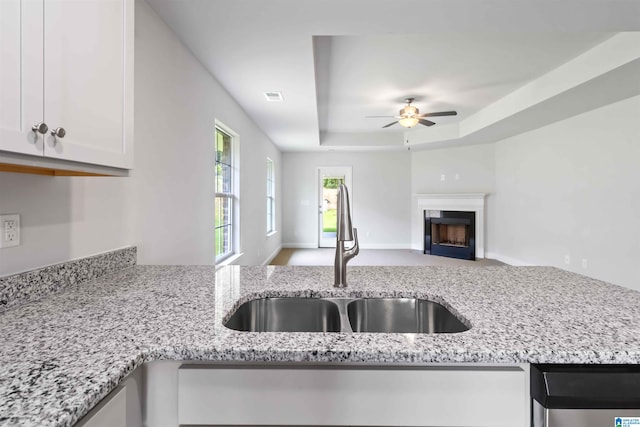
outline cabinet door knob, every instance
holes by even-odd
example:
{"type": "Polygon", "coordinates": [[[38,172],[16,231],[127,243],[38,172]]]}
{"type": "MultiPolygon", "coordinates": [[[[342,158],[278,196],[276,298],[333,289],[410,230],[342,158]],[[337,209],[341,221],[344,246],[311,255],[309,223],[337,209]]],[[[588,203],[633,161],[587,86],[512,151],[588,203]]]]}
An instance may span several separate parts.
{"type": "Polygon", "coordinates": [[[55,129],[50,133],[55,137],[60,138],[64,138],[64,137],[66,134],[65,128],[59,127],[55,129]]]}
{"type": "Polygon", "coordinates": [[[46,134],[49,128],[48,127],[45,122],[39,122],[41,123],[37,123],[32,126],[32,131],[35,133],[46,134]]]}

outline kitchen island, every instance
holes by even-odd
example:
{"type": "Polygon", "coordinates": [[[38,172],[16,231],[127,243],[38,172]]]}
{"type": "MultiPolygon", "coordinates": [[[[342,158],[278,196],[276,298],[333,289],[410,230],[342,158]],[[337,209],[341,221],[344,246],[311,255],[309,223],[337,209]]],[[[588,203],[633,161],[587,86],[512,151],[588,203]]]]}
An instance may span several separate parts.
{"type": "Polygon", "coordinates": [[[136,266],[73,286],[64,291],[0,314],[2,349],[0,356],[0,426],[71,426],[121,383],[124,378],[145,362],[168,360],[181,361],[272,362],[382,365],[475,364],[579,363],[640,363],[640,293],[551,267],[454,267],[349,267],[349,288],[334,289],[332,267],[224,267],[217,271],[212,267],[174,266],[136,266]],[[302,333],[251,333],[229,330],[222,324],[241,303],[256,298],[279,296],[328,297],[416,297],[440,302],[469,327],[467,332],[452,334],[302,333]]]}

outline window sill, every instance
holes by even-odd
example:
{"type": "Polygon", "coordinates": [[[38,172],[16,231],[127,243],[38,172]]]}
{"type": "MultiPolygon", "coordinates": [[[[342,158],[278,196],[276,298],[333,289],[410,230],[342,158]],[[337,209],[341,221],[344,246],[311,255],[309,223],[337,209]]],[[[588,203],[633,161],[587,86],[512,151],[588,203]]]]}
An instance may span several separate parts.
{"type": "Polygon", "coordinates": [[[279,232],[277,230],[267,233],[266,237],[268,238],[277,234],[279,232]]]}
{"type": "Polygon", "coordinates": [[[243,256],[243,253],[238,253],[240,254],[235,254],[228,257],[221,261],[216,263],[215,268],[216,270],[222,267],[229,265],[231,265],[238,260],[243,256]]]}

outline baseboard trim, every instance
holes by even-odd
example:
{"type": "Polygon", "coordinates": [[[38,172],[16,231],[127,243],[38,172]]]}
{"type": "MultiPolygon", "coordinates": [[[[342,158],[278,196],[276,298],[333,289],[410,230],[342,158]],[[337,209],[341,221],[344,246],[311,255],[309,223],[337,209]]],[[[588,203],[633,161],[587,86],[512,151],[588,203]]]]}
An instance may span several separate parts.
{"type": "Polygon", "coordinates": [[[533,266],[537,264],[535,264],[528,262],[505,256],[500,254],[491,252],[488,252],[485,254],[486,258],[494,259],[512,266],[533,266]]]}
{"type": "Polygon", "coordinates": [[[263,267],[265,265],[269,265],[273,259],[277,256],[282,249],[282,246],[278,246],[274,252],[266,258],[266,260],[262,263],[263,267]]]}
{"type": "MultiPolygon", "coordinates": [[[[402,249],[406,249],[410,250],[413,249],[411,244],[407,243],[393,244],[377,244],[360,244],[360,249],[376,249],[385,250],[402,249]]],[[[351,245],[348,242],[347,245],[351,245]]]]}
{"type": "MultiPolygon", "coordinates": [[[[380,243],[366,244],[360,243],[360,249],[385,249],[389,250],[394,249],[414,249],[411,244],[407,243],[399,243],[392,244],[380,243]]],[[[318,249],[317,243],[283,243],[281,248],[294,249],[318,249]]],[[[353,242],[346,242],[346,246],[350,247],[353,242]]]]}

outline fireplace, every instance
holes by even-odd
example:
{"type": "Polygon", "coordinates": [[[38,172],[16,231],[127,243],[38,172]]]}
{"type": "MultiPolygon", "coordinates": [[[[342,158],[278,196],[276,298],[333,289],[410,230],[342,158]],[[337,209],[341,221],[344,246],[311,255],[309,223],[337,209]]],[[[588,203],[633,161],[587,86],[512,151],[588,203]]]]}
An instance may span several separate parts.
{"type": "Polygon", "coordinates": [[[440,212],[447,211],[465,212],[474,214],[474,233],[470,230],[470,237],[475,241],[470,245],[475,250],[472,259],[481,259],[485,257],[485,200],[488,194],[484,193],[421,193],[413,195],[412,222],[412,249],[417,250],[424,250],[424,253],[431,253],[431,225],[425,228],[425,219],[431,217],[444,217],[440,212]]]}
{"type": "Polygon", "coordinates": [[[436,212],[424,210],[424,246],[423,253],[428,254],[464,259],[475,260],[475,212],[457,211],[444,211],[436,212]]]}

